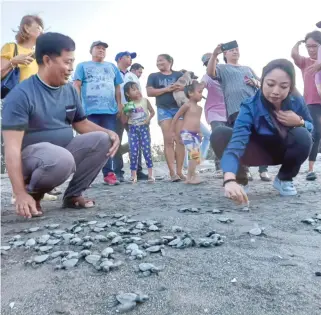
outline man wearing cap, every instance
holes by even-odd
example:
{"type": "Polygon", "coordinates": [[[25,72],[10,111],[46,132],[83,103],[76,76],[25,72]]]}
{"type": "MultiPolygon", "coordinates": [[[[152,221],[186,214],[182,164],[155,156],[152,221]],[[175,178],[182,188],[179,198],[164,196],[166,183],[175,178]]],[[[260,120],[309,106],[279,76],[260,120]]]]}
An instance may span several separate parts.
{"type": "MultiPolygon", "coordinates": [[[[123,80],[123,82],[121,85],[121,100],[122,104],[126,104],[127,102],[125,98],[124,92],[123,90],[124,84],[131,80],[125,79],[131,74],[128,69],[132,64],[132,59],[136,58],[137,54],[133,52],[124,51],[117,54],[115,58],[119,70],[123,80]]],[[[118,151],[114,158],[117,159],[117,167],[118,167],[115,171],[116,175],[120,182],[124,181],[124,177],[122,152],[118,151]]],[[[139,154],[138,165],[137,175],[137,179],[146,180],[148,179],[148,176],[142,172],[142,154],[140,150],[139,154]]],[[[124,126],[120,118],[117,122],[117,133],[119,137],[121,143],[124,130],[125,128],[127,131],[127,126],[124,126]]]]}
{"type": "MultiPolygon", "coordinates": [[[[92,60],[78,64],[74,76],[74,85],[82,99],[82,104],[89,120],[104,128],[114,131],[116,131],[117,118],[122,111],[121,92],[122,77],[117,67],[112,63],[104,61],[106,54],[107,43],[100,41],[94,41],[89,49],[92,56],[92,60]]],[[[104,178],[104,182],[109,185],[120,184],[115,175],[115,170],[119,168],[118,164],[119,160],[117,157],[108,160],[102,170],[104,178]]]]}

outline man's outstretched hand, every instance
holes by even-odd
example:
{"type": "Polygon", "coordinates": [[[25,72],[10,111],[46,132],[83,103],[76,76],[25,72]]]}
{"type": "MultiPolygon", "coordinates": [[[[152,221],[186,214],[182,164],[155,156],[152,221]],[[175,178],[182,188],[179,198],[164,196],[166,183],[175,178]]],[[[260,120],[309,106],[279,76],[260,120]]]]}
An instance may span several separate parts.
{"type": "Polygon", "coordinates": [[[16,202],[15,202],[17,214],[26,218],[32,218],[32,216],[37,216],[42,215],[42,212],[37,210],[36,203],[36,202],[33,197],[28,194],[27,192],[22,192],[24,193],[16,194],[16,202]]]}

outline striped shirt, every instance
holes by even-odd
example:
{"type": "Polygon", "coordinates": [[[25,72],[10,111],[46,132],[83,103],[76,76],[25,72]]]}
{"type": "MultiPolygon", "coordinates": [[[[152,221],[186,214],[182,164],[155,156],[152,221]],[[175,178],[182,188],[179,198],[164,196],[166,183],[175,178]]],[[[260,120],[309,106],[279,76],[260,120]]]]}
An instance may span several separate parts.
{"type": "Polygon", "coordinates": [[[253,72],[250,67],[244,66],[239,66],[228,64],[220,64],[216,66],[216,77],[221,84],[223,91],[228,117],[235,113],[239,112],[241,103],[246,99],[252,97],[256,93],[257,89],[253,87],[246,84],[245,81],[246,77],[259,79],[253,72]]]}

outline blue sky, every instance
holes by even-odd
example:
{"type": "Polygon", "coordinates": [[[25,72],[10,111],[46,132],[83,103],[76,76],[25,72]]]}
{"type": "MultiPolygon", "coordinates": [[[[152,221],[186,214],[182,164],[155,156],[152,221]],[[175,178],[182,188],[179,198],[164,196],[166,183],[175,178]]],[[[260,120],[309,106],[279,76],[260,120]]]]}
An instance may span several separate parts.
{"type": "MultiPolygon", "coordinates": [[[[274,58],[290,58],[291,47],[308,32],[316,29],[315,23],[320,20],[320,0],[291,1],[274,0],[264,1],[240,0],[218,1],[194,0],[158,1],[154,0],[144,1],[137,0],[97,1],[10,1],[6,0],[1,2],[1,45],[15,38],[12,29],[16,29],[22,16],[26,14],[38,14],[45,20],[45,27],[52,31],[61,32],[73,38],[76,43],[76,63],[90,59],[89,48],[91,43],[96,40],[106,41],[109,45],[106,60],[114,62],[115,55],[120,51],[128,50],[137,52],[138,56],[136,61],[144,65],[145,71],[141,82],[144,87],[149,73],[157,71],[156,65],[156,56],[161,53],[168,53],[174,57],[174,69],[179,70],[183,68],[194,71],[200,77],[206,72],[200,60],[203,53],[212,52],[218,43],[227,42],[235,39],[239,42],[241,56],[240,63],[252,67],[260,77],[263,66],[274,58]]],[[[302,81],[301,74],[297,68],[298,87],[302,92],[302,81]]],[[[156,119],[151,127],[159,134],[156,119]]],[[[303,46],[302,53],[306,54],[303,46]]]]}

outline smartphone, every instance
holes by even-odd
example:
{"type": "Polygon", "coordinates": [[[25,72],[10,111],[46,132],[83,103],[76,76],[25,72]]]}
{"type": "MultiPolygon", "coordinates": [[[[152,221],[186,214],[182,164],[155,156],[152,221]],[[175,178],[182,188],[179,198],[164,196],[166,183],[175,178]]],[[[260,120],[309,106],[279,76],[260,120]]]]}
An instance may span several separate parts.
{"type": "Polygon", "coordinates": [[[233,49],[238,47],[238,44],[236,40],[230,42],[223,44],[222,43],[221,49],[223,52],[226,51],[233,49]]]}

